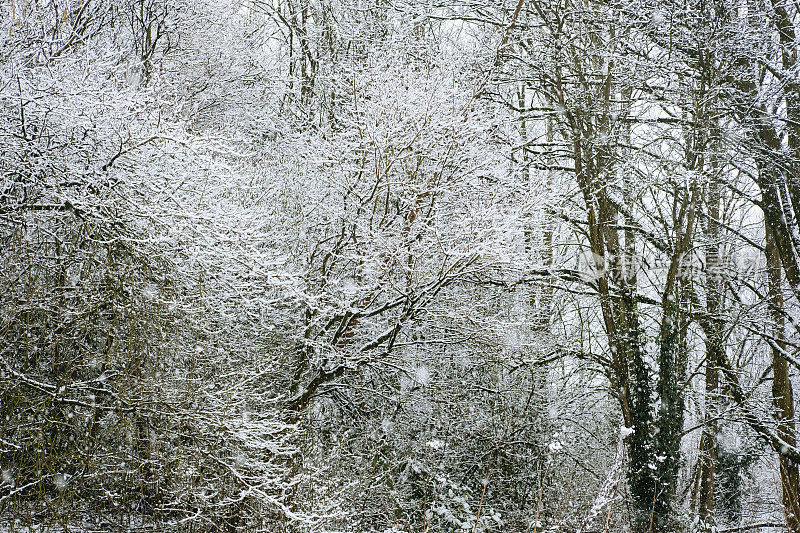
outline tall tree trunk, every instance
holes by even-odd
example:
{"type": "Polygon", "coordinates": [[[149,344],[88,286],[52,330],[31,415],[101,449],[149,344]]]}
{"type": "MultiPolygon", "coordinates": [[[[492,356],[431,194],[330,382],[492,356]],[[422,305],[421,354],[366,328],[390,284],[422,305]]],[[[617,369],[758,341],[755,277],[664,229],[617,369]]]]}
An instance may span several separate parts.
{"type": "Polygon", "coordinates": [[[710,525],[713,519],[715,474],[717,458],[717,437],[718,425],[717,421],[719,400],[718,394],[719,380],[719,364],[724,356],[723,328],[724,320],[721,315],[724,290],[722,279],[723,264],[718,220],[720,216],[720,184],[712,178],[708,189],[705,233],[706,237],[706,271],[705,275],[706,309],[709,320],[704,324],[706,353],[705,372],[705,407],[704,424],[699,446],[698,466],[692,497],[692,510],[702,522],[710,525]]]}
{"type": "MultiPolygon", "coordinates": [[[[768,295],[773,323],[772,362],[773,374],[772,401],[778,424],[778,438],[789,447],[794,448],[797,444],[792,386],[789,376],[788,365],[781,353],[785,349],[783,308],[782,279],[780,255],[771,233],[767,227],[766,256],[769,281],[769,291],[768,295]]],[[[800,475],[797,464],[779,452],[779,464],[782,493],[782,500],[788,531],[795,533],[800,532],[800,475]]]]}

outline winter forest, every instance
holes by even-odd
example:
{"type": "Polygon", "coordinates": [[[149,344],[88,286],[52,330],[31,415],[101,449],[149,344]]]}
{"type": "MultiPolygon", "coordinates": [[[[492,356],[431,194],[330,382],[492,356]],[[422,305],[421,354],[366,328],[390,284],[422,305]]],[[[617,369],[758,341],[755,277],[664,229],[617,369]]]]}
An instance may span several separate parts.
{"type": "Polygon", "coordinates": [[[800,452],[794,390],[800,387],[800,2],[787,0],[0,0],[0,532],[74,531],[329,533],[800,532],[800,452]]]}

